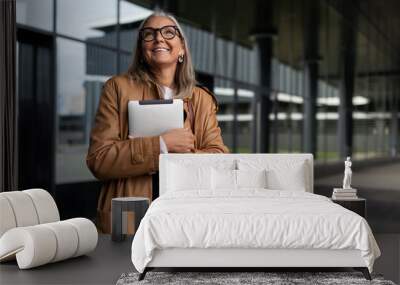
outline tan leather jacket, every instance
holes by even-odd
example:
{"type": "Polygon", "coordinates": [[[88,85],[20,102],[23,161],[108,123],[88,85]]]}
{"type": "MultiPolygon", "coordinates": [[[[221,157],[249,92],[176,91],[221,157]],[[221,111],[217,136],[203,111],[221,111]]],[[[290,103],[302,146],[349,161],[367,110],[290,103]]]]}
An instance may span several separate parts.
{"type": "MultiPolygon", "coordinates": [[[[93,175],[104,182],[98,202],[98,225],[101,231],[110,233],[110,221],[111,199],[115,197],[137,196],[152,197],[152,182],[151,173],[158,170],[158,162],[160,151],[159,136],[128,139],[128,115],[127,108],[129,100],[136,100],[159,99],[157,93],[144,86],[138,84],[131,80],[127,74],[111,77],[104,85],[91,135],[90,145],[87,156],[87,164],[93,175]]],[[[195,87],[192,97],[184,100],[184,108],[188,115],[188,100],[191,100],[194,120],[193,119],[194,131],[191,126],[190,115],[186,119],[183,126],[191,129],[195,136],[195,153],[225,153],[229,152],[228,148],[224,145],[216,117],[216,108],[212,96],[201,88],[195,87]]]]}

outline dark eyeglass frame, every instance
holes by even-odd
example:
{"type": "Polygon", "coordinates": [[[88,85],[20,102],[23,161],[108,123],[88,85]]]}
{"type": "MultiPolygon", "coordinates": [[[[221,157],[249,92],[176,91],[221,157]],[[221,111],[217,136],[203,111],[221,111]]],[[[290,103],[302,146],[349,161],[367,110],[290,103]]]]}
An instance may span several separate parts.
{"type": "Polygon", "coordinates": [[[157,32],[160,32],[161,36],[166,40],[170,40],[174,38],[177,34],[181,39],[181,34],[179,29],[177,26],[173,25],[168,25],[158,28],[154,29],[156,28],[147,27],[140,29],[139,33],[141,40],[143,40],[145,42],[150,42],[155,40],[157,32]],[[175,32],[174,34],[171,38],[165,37],[163,34],[163,30],[166,28],[173,28],[175,32]],[[153,38],[150,40],[145,40],[143,34],[145,30],[150,31],[152,31],[153,38]]]}

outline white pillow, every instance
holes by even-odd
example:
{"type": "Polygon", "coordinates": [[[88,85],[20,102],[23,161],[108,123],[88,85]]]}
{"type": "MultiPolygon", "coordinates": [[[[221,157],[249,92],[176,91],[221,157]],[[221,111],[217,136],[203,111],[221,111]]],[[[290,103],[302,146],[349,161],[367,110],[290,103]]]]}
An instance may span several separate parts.
{"type": "Polygon", "coordinates": [[[181,191],[197,189],[211,189],[211,167],[201,166],[192,166],[170,163],[168,166],[168,177],[167,179],[168,183],[167,187],[167,191],[181,191]]]}
{"type": "Polygon", "coordinates": [[[268,184],[268,188],[276,190],[300,191],[305,192],[307,183],[306,182],[305,173],[304,162],[302,163],[292,165],[294,166],[288,172],[282,171],[275,169],[268,170],[267,175],[268,184]]]}
{"type": "Polygon", "coordinates": [[[263,170],[236,170],[237,182],[237,187],[240,188],[267,188],[267,173],[266,169],[261,169],[263,170]]]}
{"type": "Polygon", "coordinates": [[[290,158],[286,159],[273,159],[269,160],[257,159],[242,159],[238,160],[238,169],[243,170],[254,170],[267,169],[267,189],[278,190],[301,191],[306,191],[309,181],[307,181],[306,173],[307,167],[306,161],[302,160],[294,160],[290,158]]]}
{"type": "Polygon", "coordinates": [[[212,190],[222,190],[220,189],[228,190],[236,190],[242,188],[267,188],[267,178],[265,169],[261,170],[240,170],[218,169],[212,168],[212,190]]]}
{"type": "Polygon", "coordinates": [[[223,189],[228,190],[236,190],[236,170],[228,169],[220,169],[212,168],[211,174],[212,180],[212,189],[215,190],[223,189]]]}

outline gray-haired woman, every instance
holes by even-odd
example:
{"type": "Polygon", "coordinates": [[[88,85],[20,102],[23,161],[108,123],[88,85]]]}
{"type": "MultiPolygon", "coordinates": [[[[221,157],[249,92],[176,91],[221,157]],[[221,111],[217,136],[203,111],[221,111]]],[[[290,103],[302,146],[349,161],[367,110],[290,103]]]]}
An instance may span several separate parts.
{"type": "Polygon", "coordinates": [[[215,97],[205,89],[196,86],[195,76],[189,50],[183,32],[175,18],[171,15],[160,12],[151,15],[143,21],[139,29],[137,44],[132,63],[127,73],[113,77],[105,83],[96,116],[87,157],[87,164],[89,168],[96,177],[104,182],[98,204],[98,225],[101,231],[110,232],[110,221],[111,199],[115,197],[140,196],[152,198],[152,174],[158,170],[158,160],[160,152],[197,153],[227,153],[229,149],[224,145],[216,117],[217,106],[215,97]],[[184,110],[187,115],[184,124],[184,128],[171,130],[159,136],[128,138],[128,129],[127,106],[129,100],[169,99],[178,97],[184,101],[184,110]]]}

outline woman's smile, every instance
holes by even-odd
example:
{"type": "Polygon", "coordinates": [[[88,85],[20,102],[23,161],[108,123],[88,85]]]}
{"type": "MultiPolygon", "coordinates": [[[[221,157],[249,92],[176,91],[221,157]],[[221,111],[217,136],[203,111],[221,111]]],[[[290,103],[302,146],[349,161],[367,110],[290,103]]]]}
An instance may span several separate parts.
{"type": "Polygon", "coordinates": [[[165,47],[157,47],[153,49],[152,50],[153,53],[166,52],[170,52],[170,49],[165,47]]]}
{"type": "Polygon", "coordinates": [[[156,47],[151,50],[153,56],[170,56],[171,54],[171,49],[166,47],[156,47]]]}

